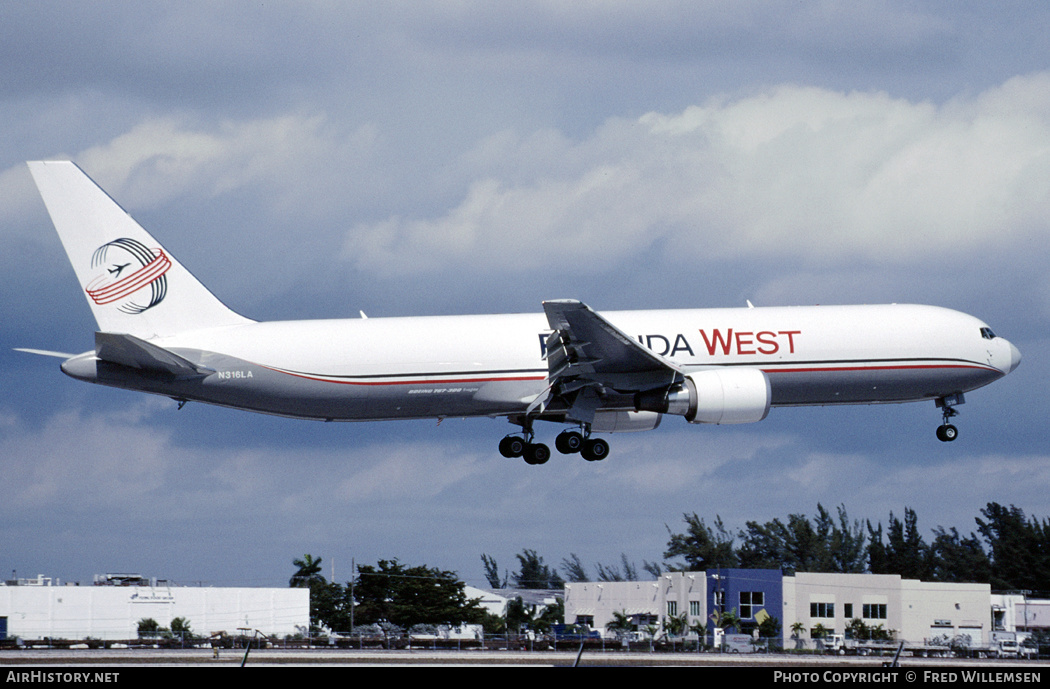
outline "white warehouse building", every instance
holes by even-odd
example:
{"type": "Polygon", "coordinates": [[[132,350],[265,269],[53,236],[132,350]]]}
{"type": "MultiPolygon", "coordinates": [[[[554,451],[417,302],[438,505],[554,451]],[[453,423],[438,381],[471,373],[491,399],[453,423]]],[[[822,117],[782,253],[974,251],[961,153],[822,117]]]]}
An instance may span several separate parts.
{"type": "Polygon", "coordinates": [[[257,630],[267,635],[285,636],[308,632],[309,624],[309,590],[304,588],[238,588],[177,586],[143,580],[135,585],[53,585],[50,579],[42,577],[0,585],[0,638],[43,639],[41,638],[123,640],[137,638],[139,621],[148,618],[155,620],[160,626],[170,628],[173,618],[184,618],[195,635],[205,637],[221,632],[236,636],[239,630],[257,630]]]}
{"type": "Polygon", "coordinates": [[[972,646],[988,645],[995,629],[1012,630],[1015,620],[1026,614],[1029,628],[1035,628],[1042,612],[1035,601],[996,600],[1001,613],[993,620],[993,599],[989,584],[923,582],[885,574],[798,573],[784,576],[779,570],[722,569],[705,572],[668,573],[653,581],[623,582],[579,582],[565,585],[565,622],[582,625],[603,632],[616,615],[626,615],[639,630],[650,624],[661,629],[671,617],[682,617],[687,626],[704,625],[713,629],[712,612],[733,610],[748,629],[771,617],[779,623],[781,638],[785,645],[798,639],[809,641],[825,634],[844,634],[852,620],[859,620],[869,627],[881,627],[896,639],[919,643],[938,637],[968,637],[972,646]]]}
{"type": "Polygon", "coordinates": [[[926,582],[902,578],[898,575],[869,574],[801,573],[783,577],[785,641],[794,623],[799,622],[809,631],[819,624],[831,631],[842,633],[850,620],[857,618],[870,625],[882,625],[884,629],[893,631],[897,639],[916,642],[944,635],[950,636],[965,635],[976,646],[989,643],[991,627],[991,590],[988,584],[926,582]]]}

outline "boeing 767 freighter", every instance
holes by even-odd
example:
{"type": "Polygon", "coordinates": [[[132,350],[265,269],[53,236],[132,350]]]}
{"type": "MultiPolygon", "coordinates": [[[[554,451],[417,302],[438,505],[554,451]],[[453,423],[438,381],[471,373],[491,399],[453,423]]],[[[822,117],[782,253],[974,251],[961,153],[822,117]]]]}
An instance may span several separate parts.
{"type": "Polygon", "coordinates": [[[932,400],[943,413],[938,439],[954,441],[958,430],[949,422],[966,393],[1013,372],[1020,362],[1020,351],[976,318],[950,309],[919,305],[827,306],[597,312],[577,300],[544,301],[543,313],[257,322],[232,312],[71,161],[29,162],[29,167],[98,324],[93,350],[75,356],[39,350],[23,350],[66,357],[61,367],[66,374],[88,382],[168,396],[182,404],[195,401],[289,417],[341,421],[502,416],[521,428],[499,442],[500,453],[542,465],[552,453],[534,434],[534,421],[549,421],[568,426],[556,437],[555,448],[595,461],[608,455],[609,444],[595,433],[653,430],[668,413],[697,424],[757,423],[777,406],[890,403],[932,400]]]}

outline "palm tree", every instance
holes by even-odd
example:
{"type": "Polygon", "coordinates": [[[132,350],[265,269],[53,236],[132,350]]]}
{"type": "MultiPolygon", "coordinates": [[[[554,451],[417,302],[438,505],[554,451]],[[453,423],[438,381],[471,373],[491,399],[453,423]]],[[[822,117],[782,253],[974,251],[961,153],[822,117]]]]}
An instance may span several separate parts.
{"type": "Polygon", "coordinates": [[[688,630],[696,634],[698,639],[698,648],[704,646],[707,642],[707,633],[708,635],[707,624],[703,621],[698,621],[688,626],[688,630]]]}
{"type": "Polygon", "coordinates": [[[617,612],[613,611],[613,619],[606,624],[606,629],[615,633],[617,637],[621,637],[634,630],[634,625],[629,615],[624,611],[617,612]]]}
{"type": "Polygon", "coordinates": [[[320,574],[322,557],[314,559],[311,554],[305,554],[302,559],[293,559],[293,565],[297,567],[298,571],[292,576],[289,582],[289,587],[305,588],[316,582],[323,583],[325,578],[320,574]]]}
{"type": "Polygon", "coordinates": [[[688,627],[687,617],[684,613],[678,616],[670,616],[664,619],[664,628],[668,635],[675,637],[680,636],[685,633],[688,627]]]}
{"type": "Polygon", "coordinates": [[[805,642],[802,635],[806,628],[804,623],[800,621],[797,621],[791,625],[792,637],[795,641],[796,649],[800,649],[804,647],[805,642]]]}
{"type": "Polygon", "coordinates": [[[728,611],[717,611],[711,614],[711,618],[714,623],[716,628],[727,629],[733,628],[740,629],[741,619],[736,612],[735,608],[728,611]]]}

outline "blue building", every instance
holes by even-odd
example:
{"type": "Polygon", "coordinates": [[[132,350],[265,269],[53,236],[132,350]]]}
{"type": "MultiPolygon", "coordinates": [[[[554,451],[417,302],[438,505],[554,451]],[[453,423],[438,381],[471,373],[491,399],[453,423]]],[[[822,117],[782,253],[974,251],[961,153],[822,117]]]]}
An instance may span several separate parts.
{"type": "Polygon", "coordinates": [[[740,618],[742,627],[749,630],[760,624],[769,617],[776,618],[781,633],[784,625],[783,576],[781,570],[737,569],[713,569],[706,572],[708,623],[708,631],[714,630],[715,618],[722,613],[734,612],[740,618]]]}

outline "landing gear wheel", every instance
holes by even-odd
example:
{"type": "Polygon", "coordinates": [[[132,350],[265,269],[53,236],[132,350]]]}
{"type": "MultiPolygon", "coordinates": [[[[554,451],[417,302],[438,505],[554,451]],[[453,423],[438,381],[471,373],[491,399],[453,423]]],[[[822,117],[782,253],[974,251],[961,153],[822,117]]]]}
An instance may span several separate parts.
{"type": "Polygon", "coordinates": [[[563,454],[571,454],[580,452],[584,443],[583,436],[578,431],[564,431],[557,436],[555,442],[555,446],[558,451],[563,454]]]}
{"type": "Polygon", "coordinates": [[[954,425],[946,423],[938,428],[936,434],[938,439],[943,442],[949,442],[953,441],[957,438],[958,434],[957,428],[954,425]]]}
{"type": "Polygon", "coordinates": [[[507,436],[500,441],[499,446],[499,450],[502,456],[509,458],[514,458],[523,456],[526,448],[526,443],[523,438],[515,436],[507,436]]]}
{"type": "Polygon", "coordinates": [[[588,461],[599,461],[604,459],[609,453],[609,446],[607,442],[600,438],[592,438],[585,441],[581,449],[581,456],[588,461]]]}
{"type": "Polygon", "coordinates": [[[534,465],[540,465],[545,463],[550,459],[551,453],[549,449],[545,444],[539,443],[525,445],[524,458],[527,464],[534,465]]]}

